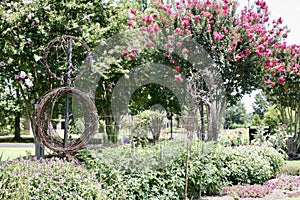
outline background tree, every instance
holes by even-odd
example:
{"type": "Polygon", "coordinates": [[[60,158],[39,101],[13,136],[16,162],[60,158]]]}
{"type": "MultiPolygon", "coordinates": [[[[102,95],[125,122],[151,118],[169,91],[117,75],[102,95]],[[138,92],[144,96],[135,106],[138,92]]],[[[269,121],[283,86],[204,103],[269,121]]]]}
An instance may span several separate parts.
{"type": "MultiPolygon", "coordinates": [[[[1,74],[10,81],[15,80],[11,87],[14,93],[19,90],[23,101],[16,102],[20,108],[24,102],[27,114],[32,124],[34,124],[35,112],[34,104],[48,91],[61,85],[60,81],[56,81],[47,75],[44,66],[42,59],[44,53],[43,50],[46,44],[55,38],[64,35],[71,35],[83,39],[92,48],[98,45],[104,38],[108,38],[122,29],[122,23],[125,28],[126,16],[123,9],[129,5],[121,1],[120,4],[116,4],[112,1],[106,1],[106,4],[102,1],[82,1],[74,0],[66,2],[46,1],[35,0],[33,1],[3,1],[0,5],[0,29],[3,30],[0,34],[0,43],[1,53],[0,51],[1,74]]],[[[100,98],[96,98],[96,102],[99,103],[110,101],[108,97],[100,98]]],[[[100,112],[107,113],[107,111],[100,109],[100,112]]],[[[107,81],[107,86],[113,81],[107,81]]],[[[5,81],[0,83],[5,86],[5,81]]]]}
{"type": "Polygon", "coordinates": [[[178,100],[174,94],[167,88],[163,86],[156,84],[149,84],[141,87],[140,89],[135,92],[131,99],[130,106],[130,113],[133,114],[137,114],[138,111],[149,110],[154,105],[158,104],[162,106],[167,112],[167,113],[180,114],[180,106],[178,100]]]}
{"type": "Polygon", "coordinates": [[[14,130],[14,134],[15,136],[12,140],[18,141],[22,140],[21,136],[20,135],[21,126],[20,119],[23,114],[21,107],[19,107],[23,105],[20,102],[20,95],[18,90],[15,91],[11,86],[11,82],[7,81],[10,79],[5,80],[2,81],[6,84],[0,88],[0,116],[1,120],[0,124],[1,130],[1,135],[5,135],[12,134],[12,130],[14,130]]]}
{"type": "Polygon", "coordinates": [[[282,119],[280,113],[280,112],[276,106],[277,105],[273,105],[269,107],[267,112],[264,115],[264,119],[262,121],[263,125],[268,126],[270,126],[272,132],[273,131],[274,133],[274,128],[281,123],[282,123],[282,119]]]}
{"type": "Polygon", "coordinates": [[[246,126],[245,125],[247,121],[247,116],[246,109],[244,105],[241,101],[237,101],[236,105],[229,106],[226,110],[225,115],[225,128],[230,128],[228,129],[240,127],[246,126]]]}
{"type": "Polygon", "coordinates": [[[259,116],[261,120],[262,119],[263,119],[265,113],[268,109],[269,104],[268,103],[266,100],[266,99],[263,93],[261,92],[260,92],[256,94],[254,98],[255,98],[255,102],[252,105],[253,111],[254,109],[254,114],[259,116]]]}
{"type": "Polygon", "coordinates": [[[254,115],[251,121],[251,125],[254,126],[261,126],[262,124],[262,120],[258,114],[254,114],[254,115]]]}

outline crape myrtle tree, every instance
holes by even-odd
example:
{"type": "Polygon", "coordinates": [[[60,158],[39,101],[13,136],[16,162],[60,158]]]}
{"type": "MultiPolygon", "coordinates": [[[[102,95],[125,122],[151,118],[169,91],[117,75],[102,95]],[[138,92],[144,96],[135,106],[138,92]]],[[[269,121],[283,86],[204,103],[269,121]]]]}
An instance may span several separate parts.
{"type": "Polygon", "coordinates": [[[282,123],[283,123],[287,133],[291,137],[288,141],[287,150],[289,155],[295,155],[298,151],[299,142],[300,136],[300,93],[299,89],[300,87],[300,62],[299,58],[300,54],[300,45],[288,45],[284,42],[279,41],[273,45],[273,49],[274,55],[268,59],[265,63],[265,83],[265,92],[267,96],[269,101],[276,105],[279,110],[280,110],[282,123]]]}
{"type": "MultiPolygon", "coordinates": [[[[22,1],[2,1],[0,5],[0,39],[0,58],[1,64],[0,68],[1,76],[1,85],[5,87],[5,81],[13,82],[11,85],[13,91],[20,91],[20,95],[23,100],[13,102],[21,106],[25,106],[28,117],[33,125],[34,123],[35,103],[48,91],[56,87],[61,86],[60,82],[56,81],[47,75],[42,58],[44,53],[43,50],[46,44],[55,38],[64,35],[71,35],[84,40],[92,48],[98,45],[104,39],[118,32],[122,23],[122,17],[126,16],[123,11],[127,4],[123,3],[116,5],[111,1],[104,2],[100,0],[92,1],[77,0],[67,1],[57,1],[26,0],[22,1]]],[[[96,102],[100,103],[108,99],[96,97],[96,102]]],[[[114,80],[108,80],[107,87],[114,80]]],[[[99,108],[100,114],[103,110],[99,108]]],[[[124,20],[124,28],[126,24],[124,20]]],[[[105,110],[102,112],[109,112],[105,110]]]]}
{"type": "MultiPolygon", "coordinates": [[[[238,1],[229,0],[215,1],[217,0],[196,1],[164,1],[156,0],[151,2],[151,7],[142,12],[131,8],[127,24],[133,29],[139,29],[149,33],[149,42],[145,45],[152,54],[145,54],[135,51],[129,48],[124,52],[123,56],[127,58],[136,60],[138,58],[147,60],[156,56],[164,62],[178,70],[178,75],[174,78],[179,82],[188,76],[193,69],[191,65],[182,61],[179,57],[171,53],[175,46],[181,45],[173,41],[173,37],[169,37],[165,45],[166,49],[152,49],[151,42],[156,33],[163,29],[172,30],[172,34],[188,37],[197,41],[207,52],[213,60],[222,76],[227,98],[230,102],[234,102],[244,94],[249,93],[253,90],[260,87],[263,82],[264,73],[262,69],[266,60],[272,58],[274,44],[284,39],[287,35],[288,29],[282,25],[282,18],[272,21],[269,20],[269,12],[267,4],[264,1],[258,0],[250,7],[244,7],[239,14],[237,11],[238,1]]],[[[190,54],[188,48],[185,53],[190,54]]],[[[215,139],[218,137],[214,136],[209,138],[215,139]]]]}

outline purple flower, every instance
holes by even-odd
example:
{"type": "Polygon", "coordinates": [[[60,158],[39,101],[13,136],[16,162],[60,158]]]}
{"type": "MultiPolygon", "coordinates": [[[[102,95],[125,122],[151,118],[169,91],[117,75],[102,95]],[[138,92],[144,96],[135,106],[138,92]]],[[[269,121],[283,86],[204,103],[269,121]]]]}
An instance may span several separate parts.
{"type": "Polygon", "coordinates": [[[1,61],[0,64],[1,67],[5,66],[5,62],[3,61],[1,61]]]}

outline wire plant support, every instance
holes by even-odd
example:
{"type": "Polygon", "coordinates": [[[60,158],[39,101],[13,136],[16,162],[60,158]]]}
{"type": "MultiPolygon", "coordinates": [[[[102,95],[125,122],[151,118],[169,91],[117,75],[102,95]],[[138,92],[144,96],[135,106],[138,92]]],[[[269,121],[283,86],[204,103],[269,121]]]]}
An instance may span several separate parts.
{"type": "Polygon", "coordinates": [[[44,50],[44,65],[50,77],[60,81],[65,84],[65,86],[56,88],[47,93],[41,100],[37,108],[36,122],[37,134],[37,139],[45,146],[56,153],[61,154],[70,159],[70,154],[84,148],[89,141],[98,130],[98,116],[96,107],[92,99],[85,93],[73,87],[72,86],[72,82],[80,78],[90,67],[90,50],[87,44],[82,40],[76,37],[67,35],[63,35],[52,40],[47,44],[44,50]],[[74,139],[70,139],[70,129],[69,125],[71,113],[70,106],[71,98],[77,103],[76,106],[78,106],[85,112],[82,112],[83,118],[84,129],[78,138],[74,139]],[[63,138],[60,138],[53,127],[53,115],[55,110],[55,106],[60,101],[58,100],[65,97],[64,120],[64,127],[63,138]],[[74,60],[81,56],[75,55],[75,53],[82,53],[83,51],[87,54],[85,59],[87,64],[80,71],[74,67],[74,60]],[[50,55],[58,55],[57,58],[61,58],[63,63],[57,64],[58,59],[50,59],[50,55]],[[58,66],[65,66],[66,68],[62,74],[58,74],[63,70],[57,70],[58,66]],[[79,47],[77,46],[80,45],[82,49],[73,49],[79,47]],[[53,47],[57,52],[52,51],[53,47]],[[67,54],[63,59],[62,55],[67,54]],[[53,61],[52,65],[48,64],[53,61]]]}

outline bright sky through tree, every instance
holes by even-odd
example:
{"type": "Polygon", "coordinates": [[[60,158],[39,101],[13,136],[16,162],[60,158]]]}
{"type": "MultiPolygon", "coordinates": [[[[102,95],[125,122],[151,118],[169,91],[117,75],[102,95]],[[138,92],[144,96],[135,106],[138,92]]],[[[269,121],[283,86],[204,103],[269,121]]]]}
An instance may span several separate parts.
{"type": "MultiPolygon", "coordinates": [[[[283,21],[283,24],[288,26],[288,27],[291,31],[288,35],[287,39],[286,40],[288,44],[296,44],[300,45],[300,1],[298,0],[266,0],[266,2],[269,7],[270,14],[270,18],[271,20],[280,18],[281,17],[283,21]]],[[[253,111],[252,106],[253,101],[254,103],[254,97],[257,92],[255,92],[250,95],[247,95],[243,97],[242,101],[245,105],[247,112],[249,113],[253,111]]],[[[248,0],[240,0],[241,7],[242,6],[244,6],[248,4],[248,0]]],[[[250,0],[250,4],[254,4],[252,3],[256,1],[250,0]]]]}

